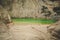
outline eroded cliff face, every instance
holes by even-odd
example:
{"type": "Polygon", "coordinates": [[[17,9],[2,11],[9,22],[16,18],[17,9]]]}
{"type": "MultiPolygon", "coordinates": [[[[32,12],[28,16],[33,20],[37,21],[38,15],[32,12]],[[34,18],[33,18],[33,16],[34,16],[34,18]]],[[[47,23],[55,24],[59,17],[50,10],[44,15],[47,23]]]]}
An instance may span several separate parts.
{"type": "Polygon", "coordinates": [[[54,18],[58,15],[60,15],[60,8],[59,3],[60,1],[53,0],[55,1],[49,0],[5,0],[7,1],[1,0],[0,4],[5,10],[6,8],[9,13],[9,15],[10,13],[12,17],[16,17],[20,18],[24,17],[28,17],[31,18],[29,17],[36,18],[45,18],[49,19],[54,18]]]}
{"type": "MultiPolygon", "coordinates": [[[[16,0],[13,4],[13,8],[12,13],[13,17],[21,17],[19,18],[24,17],[35,17],[36,16],[37,18],[38,14],[38,8],[39,8],[38,4],[38,0],[16,0]]],[[[39,15],[40,15],[40,14],[39,13],[39,15]]]]}
{"type": "MultiPolygon", "coordinates": [[[[18,17],[21,18],[21,17],[46,18],[48,19],[51,18],[57,15],[56,8],[59,11],[58,9],[60,9],[58,1],[54,1],[54,2],[47,0],[45,1],[45,0],[15,0],[12,7],[13,10],[12,10],[12,13],[11,13],[12,17],[18,17]],[[58,7],[59,7],[59,8],[58,7]],[[53,10],[54,9],[54,10],[53,10]]],[[[59,13],[58,14],[59,14],[59,13]]]]}

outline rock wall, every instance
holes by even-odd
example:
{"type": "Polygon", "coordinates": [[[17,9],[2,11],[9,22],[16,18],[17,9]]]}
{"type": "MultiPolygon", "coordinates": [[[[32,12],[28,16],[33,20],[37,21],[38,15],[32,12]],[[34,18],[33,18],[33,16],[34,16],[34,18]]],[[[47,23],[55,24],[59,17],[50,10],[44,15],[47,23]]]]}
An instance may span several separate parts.
{"type": "Polygon", "coordinates": [[[10,15],[8,14],[9,12],[7,10],[0,6],[0,21],[1,21],[6,24],[10,23],[11,21],[10,15]]]}
{"type": "Polygon", "coordinates": [[[4,9],[8,9],[7,10],[12,17],[23,18],[23,17],[27,17],[32,18],[30,17],[35,18],[48,18],[46,19],[56,18],[57,14],[58,15],[60,16],[60,10],[59,1],[53,0],[55,1],[49,0],[5,0],[7,1],[1,0],[0,4],[4,9]]]}
{"type": "Polygon", "coordinates": [[[8,25],[11,21],[9,13],[8,15],[9,12],[1,6],[0,7],[0,40],[13,40],[12,37],[11,33],[9,28],[12,26],[8,27],[10,26],[8,25]]]}
{"type": "MultiPolygon", "coordinates": [[[[11,14],[12,17],[18,17],[18,18],[21,18],[21,17],[32,17],[32,18],[51,18],[57,14],[56,11],[53,10],[55,7],[59,7],[60,8],[59,5],[58,1],[54,1],[54,2],[47,0],[45,1],[45,0],[15,0],[12,7],[12,13],[11,14]]],[[[59,10],[60,10],[60,9],[59,10]]]]}

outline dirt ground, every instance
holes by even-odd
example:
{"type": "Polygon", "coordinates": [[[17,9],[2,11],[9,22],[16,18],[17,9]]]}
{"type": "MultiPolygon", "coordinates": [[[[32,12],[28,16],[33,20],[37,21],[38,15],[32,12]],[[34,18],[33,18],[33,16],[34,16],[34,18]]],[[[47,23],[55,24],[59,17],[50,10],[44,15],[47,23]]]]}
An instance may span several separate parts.
{"type": "Polygon", "coordinates": [[[13,40],[49,40],[49,38],[50,38],[48,33],[47,30],[47,26],[50,26],[48,25],[37,24],[33,24],[29,23],[31,24],[25,23],[13,23],[15,24],[11,27],[10,28],[11,36],[12,34],[13,38],[12,36],[13,40]]]}

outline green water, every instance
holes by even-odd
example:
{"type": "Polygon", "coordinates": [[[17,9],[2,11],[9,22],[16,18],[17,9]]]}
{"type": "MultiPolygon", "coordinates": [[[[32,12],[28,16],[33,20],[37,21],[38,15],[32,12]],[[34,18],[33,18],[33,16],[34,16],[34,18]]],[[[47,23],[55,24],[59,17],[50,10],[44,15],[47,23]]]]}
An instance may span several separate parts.
{"type": "Polygon", "coordinates": [[[56,22],[56,20],[52,20],[46,19],[39,19],[27,18],[13,18],[13,20],[12,18],[13,22],[25,22],[32,23],[36,23],[47,24],[51,24],[56,22]]]}

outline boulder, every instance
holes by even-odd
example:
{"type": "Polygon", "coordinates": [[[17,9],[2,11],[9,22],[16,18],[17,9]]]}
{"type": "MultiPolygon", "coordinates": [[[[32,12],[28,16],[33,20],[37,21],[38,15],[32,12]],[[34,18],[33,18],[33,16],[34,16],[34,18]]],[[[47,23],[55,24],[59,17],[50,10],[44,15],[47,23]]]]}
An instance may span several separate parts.
{"type": "Polygon", "coordinates": [[[51,36],[51,40],[60,40],[60,21],[59,21],[54,24],[49,26],[48,31],[49,32],[51,36]]]}

